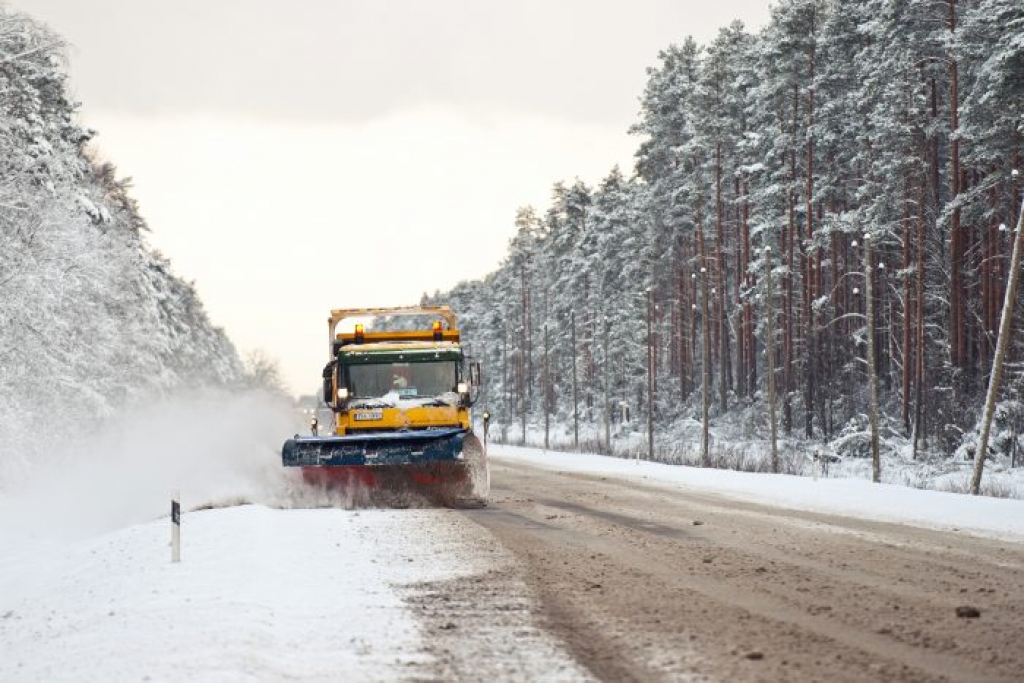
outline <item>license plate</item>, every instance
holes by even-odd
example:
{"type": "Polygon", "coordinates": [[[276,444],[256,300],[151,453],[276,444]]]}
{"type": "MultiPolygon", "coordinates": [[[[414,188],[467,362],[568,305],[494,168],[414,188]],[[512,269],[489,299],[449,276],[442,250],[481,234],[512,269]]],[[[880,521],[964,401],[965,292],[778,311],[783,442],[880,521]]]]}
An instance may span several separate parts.
{"type": "Polygon", "coordinates": [[[377,409],[373,410],[355,411],[353,418],[356,421],[362,421],[381,420],[383,416],[383,412],[382,409],[377,409]]]}

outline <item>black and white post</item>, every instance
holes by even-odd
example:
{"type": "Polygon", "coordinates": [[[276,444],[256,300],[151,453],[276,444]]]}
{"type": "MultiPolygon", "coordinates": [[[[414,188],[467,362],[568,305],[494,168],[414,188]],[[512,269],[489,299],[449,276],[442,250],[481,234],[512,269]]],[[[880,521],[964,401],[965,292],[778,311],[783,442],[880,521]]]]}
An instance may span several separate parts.
{"type": "Polygon", "coordinates": [[[172,534],[171,538],[172,554],[172,563],[176,563],[180,562],[180,493],[177,491],[172,491],[171,514],[172,534]]]}

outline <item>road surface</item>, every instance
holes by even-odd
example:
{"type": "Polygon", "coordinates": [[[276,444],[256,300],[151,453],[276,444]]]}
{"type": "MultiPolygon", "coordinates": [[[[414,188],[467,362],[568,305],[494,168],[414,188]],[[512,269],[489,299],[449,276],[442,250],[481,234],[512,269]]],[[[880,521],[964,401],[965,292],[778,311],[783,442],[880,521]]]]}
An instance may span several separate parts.
{"type": "Polygon", "coordinates": [[[470,581],[434,584],[413,603],[420,619],[436,638],[434,650],[444,663],[440,679],[478,680],[488,677],[516,678],[515,672],[487,671],[487,652],[467,646],[467,638],[502,616],[502,598],[524,582],[535,606],[535,619],[575,659],[578,669],[551,669],[552,679],[605,681],[1021,681],[1024,672],[1024,545],[950,533],[756,505],[667,485],[544,470],[492,457],[492,493],[489,507],[460,513],[489,532],[517,559],[512,568],[470,581]]]}

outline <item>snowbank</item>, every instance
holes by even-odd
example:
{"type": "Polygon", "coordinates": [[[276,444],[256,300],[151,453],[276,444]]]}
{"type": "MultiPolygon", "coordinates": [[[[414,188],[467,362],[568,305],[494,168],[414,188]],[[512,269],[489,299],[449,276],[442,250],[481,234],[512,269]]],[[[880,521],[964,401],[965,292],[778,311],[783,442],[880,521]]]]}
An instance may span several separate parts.
{"type": "Polygon", "coordinates": [[[491,444],[489,452],[492,457],[512,459],[551,469],[622,477],[717,494],[783,507],[947,530],[968,531],[988,536],[1024,541],[1024,500],[992,498],[914,489],[888,484],[874,484],[864,479],[807,477],[697,468],[587,454],[566,453],[491,444]]]}

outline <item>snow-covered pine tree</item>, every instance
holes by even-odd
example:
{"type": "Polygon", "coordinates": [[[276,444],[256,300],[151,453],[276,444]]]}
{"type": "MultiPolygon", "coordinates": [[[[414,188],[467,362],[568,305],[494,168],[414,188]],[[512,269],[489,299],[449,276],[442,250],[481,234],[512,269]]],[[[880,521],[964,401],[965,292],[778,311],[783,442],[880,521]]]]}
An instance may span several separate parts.
{"type": "MultiPolygon", "coordinates": [[[[695,416],[703,331],[697,273],[708,267],[715,294],[709,302],[718,419],[734,411],[762,410],[766,377],[757,368],[764,341],[764,246],[773,247],[780,400],[785,433],[803,416],[800,438],[841,438],[842,453],[867,455],[868,379],[877,380],[881,435],[912,438],[934,452],[953,453],[976,420],[980,382],[991,356],[991,329],[1003,286],[1009,239],[998,227],[1016,218],[1014,199],[1024,185],[1009,172],[1021,166],[1024,45],[1020,38],[1024,9],[1012,0],[786,0],[773,7],[769,24],[754,36],[730,25],[706,49],[687,39],[661,50],[641,96],[635,177],[614,173],[594,190],[558,184],[529,256],[531,305],[524,307],[520,244],[464,305],[481,321],[483,335],[502,361],[502,395],[512,397],[526,339],[512,338],[529,310],[531,338],[538,339],[545,323],[552,333],[549,384],[557,397],[566,397],[573,356],[567,342],[570,312],[577,312],[584,422],[603,423],[598,397],[613,391],[614,403],[644,410],[646,288],[655,293],[652,323],[659,417],[670,422],[695,416]],[[873,235],[876,268],[872,272],[876,363],[866,363],[864,253],[853,244],[866,231],[873,235]],[[611,341],[606,359],[596,332],[607,315],[611,341]],[[612,363],[610,377],[597,365],[612,363]]],[[[1014,363],[1006,391],[1024,394],[1024,373],[1014,363]]],[[[568,402],[558,399],[561,420],[570,415],[568,402]]],[[[468,290],[461,284],[451,294],[461,298],[468,290]]]]}
{"type": "Polygon", "coordinates": [[[76,122],[77,104],[68,96],[62,39],[33,18],[0,5],[0,278],[0,485],[54,452],[49,442],[88,431],[127,405],[150,401],[186,385],[233,383],[241,377],[241,365],[227,336],[211,325],[193,287],[172,274],[166,261],[151,251],[144,242],[145,225],[124,181],[118,180],[112,164],[96,164],[84,148],[92,133],[76,122]]]}

